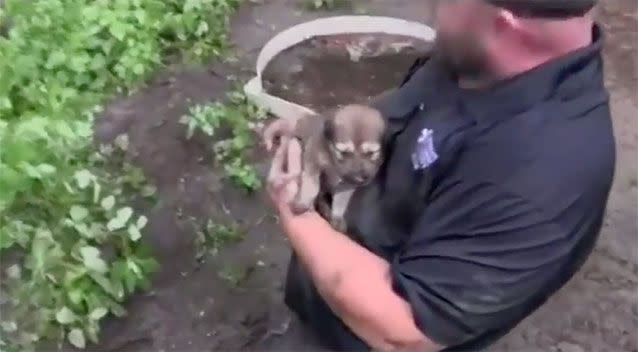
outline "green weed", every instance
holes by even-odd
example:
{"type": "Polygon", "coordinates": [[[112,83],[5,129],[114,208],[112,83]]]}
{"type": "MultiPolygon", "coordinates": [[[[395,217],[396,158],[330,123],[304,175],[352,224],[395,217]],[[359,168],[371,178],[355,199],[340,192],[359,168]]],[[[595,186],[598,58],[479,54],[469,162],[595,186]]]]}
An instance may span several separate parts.
{"type": "MultiPolygon", "coordinates": [[[[90,150],[89,140],[78,140],[76,145],[59,144],[60,149],[51,148],[51,163],[34,164],[22,161],[20,170],[30,178],[29,193],[23,191],[16,195],[9,206],[1,213],[0,247],[3,251],[16,250],[24,253],[24,260],[8,266],[9,280],[2,283],[11,298],[7,316],[3,314],[3,322],[10,327],[16,326],[17,330],[4,329],[4,336],[10,345],[25,350],[43,338],[62,340],[66,337],[76,347],[84,348],[88,340],[94,343],[98,341],[99,321],[108,315],[122,316],[125,312],[121,305],[126,297],[137,290],[148,287],[148,276],[155,270],[157,265],[140,241],[147,219],[129,206],[131,196],[124,189],[141,189],[130,176],[116,176],[106,172],[109,155],[122,153],[122,149],[105,147],[99,152],[85,153],[90,150]]],[[[18,147],[12,141],[35,141],[22,133],[3,135],[2,142],[14,148],[18,147]]],[[[131,170],[136,168],[127,164],[131,170]]]]}
{"type": "Polygon", "coordinates": [[[253,265],[246,266],[240,265],[225,264],[221,269],[218,276],[227,282],[233,287],[237,289],[241,289],[240,285],[241,286],[254,272],[257,266],[253,265]]]}
{"type": "Polygon", "coordinates": [[[186,126],[186,138],[191,138],[196,131],[200,131],[208,137],[220,137],[217,132],[225,128],[229,135],[225,138],[218,138],[213,147],[217,161],[221,162],[227,176],[238,186],[250,192],[257,190],[263,185],[253,166],[247,162],[247,152],[254,146],[255,136],[253,129],[254,124],[266,117],[266,113],[248,101],[244,94],[237,91],[234,91],[228,94],[228,103],[216,102],[204,105],[197,105],[191,108],[188,114],[183,116],[179,121],[186,126]]]}
{"type": "Polygon", "coordinates": [[[118,138],[114,146],[105,146],[96,153],[92,140],[93,116],[110,95],[116,92],[129,92],[161,66],[166,57],[178,54],[188,59],[201,59],[225,52],[228,17],[240,0],[6,0],[0,12],[0,22],[8,25],[6,36],[0,37],[0,184],[0,255],[19,254],[13,262],[3,261],[7,277],[0,288],[11,298],[4,305],[0,333],[0,349],[26,351],[45,338],[60,342],[65,339],[80,349],[98,341],[100,320],[110,315],[120,316],[126,313],[121,305],[130,294],[148,286],[148,278],[157,265],[140,241],[147,219],[130,206],[132,194],[153,195],[153,187],[147,184],[140,170],[127,163],[121,155],[126,144],[126,137],[118,138]],[[118,170],[121,174],[116,176],[108,170],[118,170]]]}
{"type": "Polygon", "coordinates": [[[239,242],[245,237],[245,233],[235,224],[229,226],[215,223],[213,220],[209,219],[196,233],[197,234],[195,242],[197,250],[197,259],[200,260],[207,254],[216,255],[220,249],[229,244],[239,242]]]}

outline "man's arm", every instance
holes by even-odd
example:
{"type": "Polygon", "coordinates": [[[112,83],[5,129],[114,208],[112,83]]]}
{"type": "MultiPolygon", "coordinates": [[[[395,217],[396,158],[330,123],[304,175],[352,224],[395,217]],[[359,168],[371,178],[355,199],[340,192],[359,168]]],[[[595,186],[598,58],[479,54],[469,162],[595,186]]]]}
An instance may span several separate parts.
{"type": "Polygon", "coordinates": [[[555,290],[554,281],[560,279],[578,238],[571,235],[579,230],[555,224],[555,215],[543,213],[527,200],[489,183],[473,184],[460,182],[438,195],[419,216],[404,248],[388,263],[330,227],[323,219],[313,213],[295,217],[284,209],[280,209],[282,223],[296,254],[310,274],[319,293],[334,312],[353,332],[373,348],[383,350],[406,350],[437,351],[443,346],[457,346],[489,332],[505,331],[532,310],[555,290]]]}
{"type": "Polygon", "coordinates": [[[337,316],[360,338],[373,348],[379,350],[435,352],[441,348],[422,333],[416,325],[410,306],[405,300],[394,292],[390,275],[390,264],[353,241],[343,234],[333,230],[327,222],[314,212],[295,217],[283,208],[280,212],[282,224],[295,252],[309,272],[319,293],[337,316]]]}
{"type": "Polygon", "coordinates": [[[289,165],[300,166],[293,162],[301,158],[301,147],[296,143],[289,144],[285,142],[275,152],[268,178],[268,190],[277,208],[283,228],[291,242],[294,250],[301,259],[303,266],[307,268],[320,294],[324,300],[350,329],[370,346],[379,350],[415,350],[427,352],[436,350],[431,342],[421,334],[414,324],[414,319],[411,315],[409,305],[392,291],[389,276],[389,264],[333,229],[324,219],[314,212],[310,212],[294,217],[288,203],[290,196],[296,194],[296,184],[290,189],[289,181],[297,177],[300,170],[289,165]],[[371,294],[360,297],[355,293],[365,288],[371,294]],[[385,303],[379,306],[375,299],[385,303]]]}

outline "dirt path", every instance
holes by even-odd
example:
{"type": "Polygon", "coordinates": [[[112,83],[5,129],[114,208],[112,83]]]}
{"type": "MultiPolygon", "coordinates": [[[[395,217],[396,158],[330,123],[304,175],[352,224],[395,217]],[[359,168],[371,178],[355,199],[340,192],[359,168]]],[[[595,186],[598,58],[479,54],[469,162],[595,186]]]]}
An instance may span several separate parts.
{"type": "MultiPolygon", "coordinates": [[[[248,77],[260,48],[273,34],[293,24],[323,15],[304,11],[297,5],[298,1],[272,0],[264,4],[243,6],[233,20],[231,36],[240,60],[234,65],[215,65],[197,70],[177,68],[167,71],[133,97],[114,100],[97,128],[98,138],[109,139],[122,132],[129,132],[131,152],[158,187],[162,205],[150,213],[151,221],[146,237],[161,258],[162,270],[151,293],[136,297],[126,306],[130,312],[128,318],[108,321],[100,346],[94,351],[211,351],[247,349],[274,350],[311,350],[310,338],[302,333],[294,320],[283,337],[263,338],[288,326],[290,318],[281,300],[281,288],[289,250],[261,196],[248,196],[226,184],[214,168],[206,140],[184,141],[184,128],[177,123],[179,117],[193,104],[221,98],[230,85],[229,76],[248,77]],[[190,216],[235,219],[248,231],[246,240],[201,263],[197,263],[192,249],[193,231],[185,220],[190,216]]],[[[607,66],[608,84],[613,94],[613,112],[618,145],[618,169],[607,219],[601,241],[595,253],[578,276],[542,309],[503,340],[493,351],[610,351],[637,351],[638,301],[636,294],[638,279],[637,165],[638,153],[636,44],[638,40],[638,17],[635,0],[606,0],[601,13],[608,35],[607,66]]],[[[427,22],[431,20],[430,9],[419,1],[407,0],[360,1],[357,8],[339,11],[389,15],[427,22]]],[[[259,167],[263,172],[267,164],[261,163],[259,167]]]]}

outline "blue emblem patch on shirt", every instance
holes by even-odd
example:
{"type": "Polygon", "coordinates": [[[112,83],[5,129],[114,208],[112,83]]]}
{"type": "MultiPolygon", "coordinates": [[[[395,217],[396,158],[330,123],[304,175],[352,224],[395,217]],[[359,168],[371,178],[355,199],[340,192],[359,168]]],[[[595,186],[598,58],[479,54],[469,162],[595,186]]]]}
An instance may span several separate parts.
{"type": "Polygon", "coordinates": [[[433,131],[424,127],[417,141],[415,150],[412,154],[412,163],[415,170],[425,169],[433,163],[438,159],[438,155],[435,150],[434,146],[433,137],[433,131]]]}

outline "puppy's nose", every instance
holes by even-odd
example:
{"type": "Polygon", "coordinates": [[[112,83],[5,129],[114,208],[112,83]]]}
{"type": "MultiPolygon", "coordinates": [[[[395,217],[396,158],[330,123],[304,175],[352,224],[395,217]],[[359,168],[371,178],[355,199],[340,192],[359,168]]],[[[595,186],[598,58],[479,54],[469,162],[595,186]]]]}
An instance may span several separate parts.
{"type": "Polygon", "coordinates": [[[367,181],[368,179],[367,175],[363,174],[358,174],[354,176],[354,180],[358,183],[363,183],[367,181]]]}

